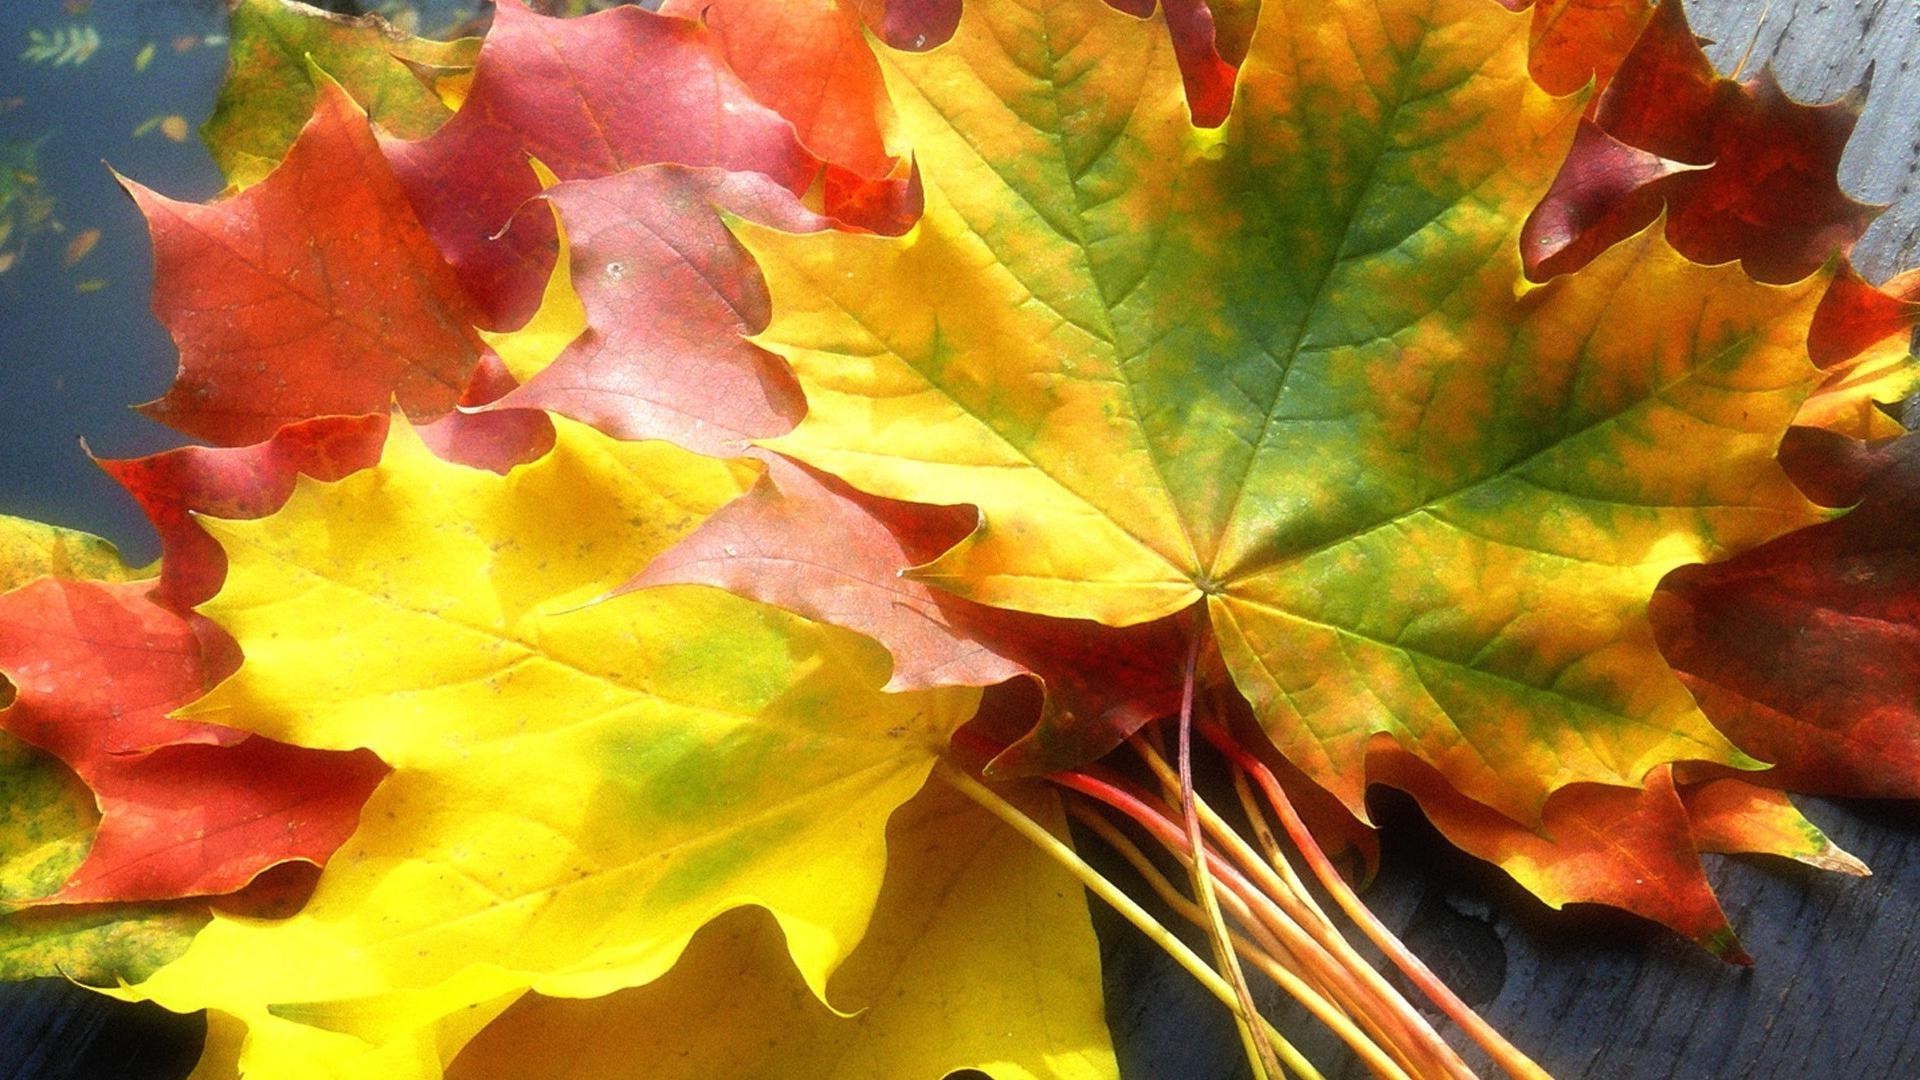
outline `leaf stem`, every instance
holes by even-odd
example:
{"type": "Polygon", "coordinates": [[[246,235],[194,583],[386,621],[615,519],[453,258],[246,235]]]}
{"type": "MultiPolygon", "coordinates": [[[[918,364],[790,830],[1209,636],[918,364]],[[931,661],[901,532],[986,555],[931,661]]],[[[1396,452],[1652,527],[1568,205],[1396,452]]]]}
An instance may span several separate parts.
{"type": "Polygon", "coordinates": [[[1189,862],[1194,893],[1205,916],[1205,926],[1219,967],[1232,986],[1241,1005],[1234,1019],[1257,1080],[1269,1080],[1281,1074],[1274,1050],[1254,1020],[1259,1013],[1235,949],[1215,891],[1194,792],[1191,765],[1193,715],[1197,661],[1207,625],[1203,608],[1200,620],[1190,639],[1184,665],[1182,694],[1177,731],[1178,788],[1179,802],[1191,857],[1189,862]]]}
{"type": "MultiPolygon", "coordinates": [[[[1289,916],[1307,928],[1340,965],[1364,986],[1365,999],[1396,1020],[1405,1035],[1419,1046],[1429,1064],[1457,1080],[1473,1077],[1472,1070],[1404,997],[1359,955],[1313,900],[1288,862],[1280,859],[1277,867],[1269,863],[1202,800],[1197,807],[1210,832],[1254,878],[1256,885],[1287,908],[1289,916]]],[[[1165,784],[1170,780],[1170,766],[1138,742],[1134,745],[1165,784]]]]}
{"type": "MultiPolygon", "coordinates": [[[[1012,827],[1065,868],[1182,967],[1229,1009],[1239,1009],[1233,989],[1183,942],[1123,892],[1082,860],[1072,848],[977,780],[943,760],[935,767],[943,780],[1012,827]]],[[[1305,1080],[1325,1080],[1324,1076],[1263,1017],[1255,1016],[1284,1065],[1305,1080]]]]}
{"type": "MultiPolygon", "coordinates": [[[[1221,859],[1219,880],[1229,888],[1228,895],[1245,905],[1249,930],[1263,925],[1282,941],[1277,950],[1295,956],[1305,971],[1358,1020],[1384,1041],[1407,1047],[1420,1045],[1403,1027],[1398,1016],[1388,1004],[1374,1000],[1361,982],[1270,898],[1253,885],[1228,860],[1221,859]]],[[[1191,861],[1191,850],[1169,811],[1153,806],[1148,797],[1134,791],[1122,780],[1098,777],[1084,771],[1050,774],[1050,780],[1120,811],[1185,863],[1191,861]]]]}
{"type": "MultiPolygon", "coordinates": [[[[1265,946],[1236,933],[1232,939],[1239,953],[1345,1042],[1377,1076],[1393,1080],[1410,1080],[1411,1076],[1403,1064],[1359,1028],[1343,1009],[1331,1002],[1286,963],[1286,954],[1269,934],[1265,946]]],[[[1205,916],[1196,905],[1179,891],[1132,840],[1110,821],[1080,802],[1069,802],[1067,810],[1125,859],[1173,910],[1198,927],[1205,916]]]]}
{"type": "Polygon", "coordinates": [[[1321,885],[1379,949],[1450,1018],[1464,1030],[1499,1066],[1517,1080],[1551,1080],[1548,1073],[1484,1021],[1373,915],[1345,881],[1312,836],[1271,770],[1258,758],[1239,745],[1225,729],[1214,723],[1202,727],[1203,736],[1253,779],[1321,885]]]}
{"type": "MultiPolygon", "coordinates": [[[[1311,911],[1318,921],[1330,929],[1334,926],[1318,902],[1293,871],[1290,860],[1285,857],[1244,773],[1236,767],[1233,771],[1236,793],[1241,801],[1245,816],[1259,845],[1274,865],[1280,869],[1305,906],[1311,911]]],[[[1420,1070],[1393,1041],[1387,1040],[1384,1047],[1403,1064],[1416,1071],[1420,1070]]]]}

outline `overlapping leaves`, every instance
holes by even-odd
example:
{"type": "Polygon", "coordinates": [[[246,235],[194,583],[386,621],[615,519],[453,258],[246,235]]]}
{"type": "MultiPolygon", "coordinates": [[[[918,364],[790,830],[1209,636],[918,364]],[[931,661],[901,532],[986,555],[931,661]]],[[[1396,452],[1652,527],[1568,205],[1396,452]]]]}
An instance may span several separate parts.
{"type": "Polygon", "coordinates": [[[859,937],[878,888],[886,818],[921,785],[945,736],[971,713],[972,692],[881,695],[885,654],[850,635],[705,589],[655,591],[580,609],[739,489],[734,469],[657,443],[618,443],[568,425],[552,453],[503,477],[438,461],[404,424],[394,425],[380,465],[323,488],[305,487],[273,518],[211,527],[232,560],[227,587],[207,610],[248,648],[244,667],[193,708],[193,714],[316,746],[371,749],[395,769],[298,917],[271,925],[219,918],[139,993],[174,1007],[214,1007],[248,1021],[253,1035],[243,1064],[272,1073],[313,1058],[333,1068],[412,1059],[434,1043],[436,1022],[528,989],[577,998],[648,982],[665,972],[701,923],[732,906],[758,902],[776,913],[807,979],[817,990],[859,937]],[[327,667],[308,661],[323,642],[335,658],[327,667]]]}
{"type": "Polygon", "coordinates": [[[1154,36],[1089,4],[1002,5],[966,17],[946,50],[892,60],[898,105],[928,185],[928,210],[912,240],[744,232],[772,285],[777,319],[759,340],[790,358],[808,395],[808,419],[774,446],[877,495],[980,506],[981,529],[916,575],[981,603],[1124,624],[1165,616],[1204,597],[1231,670],[1284,754],[1359,811],[1369,737],[1384,732],[1442,771],[1461,792],[1526,823],[1556,788],[1581,780],[1637,784],[1656,763],[1681,759],[1750,763],[1708,723],[1660,657],[1644,614],[1647,595],[1670,568],[1738,550],[1818,518],[1771,459],[1773,446],[1816,377],[1803,345],[1820,283],[1769,289],[1731,268],[1698,268],[1650,233],[1611,252],[1578,281],[1521,289],[1516,224],[1540,197],[1572,134],[1579,102],[1545,96],[1526,76],[1526,22],[1468,3],[1431,12],[1267,5],[1235,112],[1220,137],[1179,124],[1170,51],[1154,36]],[[1292,57],[1296,42],[1338,37],[1362,56],[1292,57]]]}
{"type": "MultiPolygon", "coordinates": [[[[988,684],[1031,680],[1000,775],[1082,766],[1178,703],[1180,660],[1196,631],[1219,645],[1200,677],[1327,797],[1313,812],[1345,835],[1371,781],[1408,789],[1454,842],[1502,865],[1549,904],[1595,900],[1643,912],[1737,959],[1699,853],[1761,851],[1858,872],[1775,788],[1911,795],[1914,451],[1877,404],[1910,389],[1912,300],[1829,265],[1870,216],[1831,180],[1851,117],[1713,75],[1679,12],[1622,0],[1544,0],[1517,14],[1487,0],[867,3],[693,4],[553,21],[506,1],[485,44],[420,42],[274,0],[238,4],[229,85],[207,136],[235,191],[197,207],[131,186],[154,227],[160,314],[182,349],[180,382],[151,412],[220,446],[105,464],[152,514],[166,548],[158,578],[138,582],[88,540],[20,525],[18,565],[54,575],[0,598],[0,663],[20,692],[3,723],[72,764],[105,813],[95,834],[80,791],[51,762],[9,742],[0,903],[226,893],[285,860],[329,864],[296,916],[261,920],[200,909],[132,909],[73,924],[0,916],[4,971],[143,979],[123,994],[213,1013],[206,1069],[278,1075],[500,1075],[658,1057],[736,1073],[1111,1075],[1086,918],[1070,878],[928,776],[988,684]],[[1784,159],[1803,199],[1756,180],[1784,159]],[[745,1015],[768,1037],[728,1045],[745,1015]]],[[[1033,816],[1060,831],[1054,795],[1009,785],[1033,816]]]]}

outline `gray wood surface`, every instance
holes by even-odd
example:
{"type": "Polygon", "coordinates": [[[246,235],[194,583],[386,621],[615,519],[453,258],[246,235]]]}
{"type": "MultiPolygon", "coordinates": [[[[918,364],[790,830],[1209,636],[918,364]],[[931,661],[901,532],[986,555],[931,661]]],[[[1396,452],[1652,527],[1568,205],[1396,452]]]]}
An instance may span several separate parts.
{"type": "MultiPolygon", "coordinates": [[[[1494,869],[1450,848],[1403,795],[1375,799],[1385,845],[1381,875],[1364,895],[1370,906],[1472,1006],[1561,1080],[1795,1080],[1920,1077],[1920,850],[1920,804],[1801,800],[1803,808],[1840,843],[1876,868],[1871,880],[1843,879],[1781,860],[1709,859],[1709,872],[1756,965],[1733,968],[1660,928],[1613,910],[1579,905],[1553,913],[1494,869]]],[[[1235,1080],[1248,1074],[1227,1016],[1164,958],[1134,942],[1112,916],[1099,911],[1111,1014],[1128,1080],[1235,1080]]],[[[1273,994],[1265,995],[1280,1026],[1310,1057],[1342,1080],[1367,1076],[1336,1041],[1273,994]]],[[[1455,1037],[1484,1075],[1500,1075],[1455,1037]]],[[[1101,865],[1120,881],[1125,868],[1101,865]]]]}

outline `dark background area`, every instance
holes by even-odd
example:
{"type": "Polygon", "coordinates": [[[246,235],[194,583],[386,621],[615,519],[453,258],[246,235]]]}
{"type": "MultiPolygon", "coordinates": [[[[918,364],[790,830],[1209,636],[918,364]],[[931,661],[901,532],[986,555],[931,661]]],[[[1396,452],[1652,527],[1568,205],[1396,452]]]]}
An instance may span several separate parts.
{"type": "MultiPolygon", "coordinates": [[[[1561,1077],[1920,1077],[1920,804],[1799,800],[1806,814],[1876,871],[1865,881],[1818,873],[1783,860],[1709,860],[1709,871],[1756,966],[1732,968],[1651,924],[1598,907],[1552,913],[1496,870],[1450,849],[1405,797],[1377,792],[1384,865],[1366,900],[1450,983],[1519,1046],[1561,1077]]],[[[210,109],[225,60],[218,0],[100,0],[77,16],[60,0],[0,0],[0,145],[14,169],[29,146],[35,178],[65,230],[32,236],[0,282],[0,511],[85,529],[115,540],[136,564],[156,554],[151,532],[128,499],[87,461],[76,440],[83,435],[103,457],[149,453],[179,440],[127,408],[162,393],[174,373],[175,351],[147,308],[150,274],[144,227],[107,165],[179,199],[209,199],[221,181],[198,142],[132,132],[152,118],[177,114],[195,128],[210,109]],[[30,32],[90,24],[101,43],[86,63],[55,66],[21,59],[30,32]],[[74,235],[97,227],[99,245],[69,268],[61,256],[74,235]],[[133,61],[147,43],[156,49],[144,72],[133,61]]],[[[1687,7],[1723,69],[1772,61],[1787,91],[1804,100],[1828,100],[1859,84],[1872,64],[1869,104],[1842,171],[1856,197],[1895,204],[1863,241],[1856,260],[1875,281],[1920,261],[1920,6],[1902,0],[1693,0],[1687,7]]],[[[0,1079],[182,1077],[198,1056],[199,1020],[116,1003],[56,980],[0,986],[0,1079]]],[[[1223,1080],[1246,1072],[1229,1020],[1188,978],[1098,907],[1112,1020],[1126,1075],[1135,1080],[1223,1080]]],[[[1331,1038],[1283,1008],[1281,1025],[1316,1062],[1343,1059],[1331,1038]]]]}
{"type": "MultiPolygon", "coordinates": [[[[1407,796],[1376,788],[1372,802],[1382,828],[1383,856],[1379,877],[1361,896],[1399,936],[1493,1026],[1559,1078],[1605,1080],[1783,1080],[1912,1078],[1920,1071],[1920,804],[1796,799],[1801,808],[1839,844],[1872,865],[1874,877],[1862,880],[1825,874],[1783,859],[1707,857],[1709,875],[1756,965],[1729,967],[1675,934],[1625,913],[1586,904],[1552,912],[1495,868],[1459,853],[1434,831],[1407,796]]],[[[1225,1080],[1249,1075],[1227,1015],[1163,955],[1138,943],[1118,918],[1096,905],[1112,1026],[1128,1080],[1225,1080]]],[[[1342,1079],[1365,1077],[1333,1039],[1296,1009],[1278,1007],[1269,1013],[1309,1058],[1342,1079]]],[[[1487,1075],[1499,1075],[1475,1052],[1468,1061],[1487,1075]]],[[[1125,884],[1124,866],[1101,869],[1125,884]]]]}
{"type": "Polygon", "coordinates": [[[87,459],[76,441],[83,436],[103,457],[143,454],[178,445],[179,436],[135,414],[129,406],[157,397],[171,382],[178,354],[149,310],[151,267],[144,223],[109,167],[178,198],[204,200],[221,190],[222,179],[195,137],[178,144],[157,129],[137,138],[131,133],[152,117],[178,114],[196,127],[210,109],[225,67],[225,45],[204,45],[205,36],[225,33],[224,4],[182,0],[102,0],[86,16],[68,16],[61,0],[6,0],[0,4],[0,98],[20,102],[0,117],[0,146],[38,145],[32,168],[63,229],[26,237],[20,258],[0,283],[0,512],[77,527],[116,540],[136,565],[158,555],[151,531],[131,500],[87,459]],[[29,30],[51,31],[91,25],[102,40],[97,52],[78,65],[23,60],[29,30]],[[62,263],[70,239],[89,228],[101,230],[98,246],[71,268],[62,263]],[[138,51],[151,42],[156,50],[145,72],[133,71],[138,51]],[[98,292],[79,293],[77,285],[104,280],[98,292]],[[173,39],[190,37],[198,44],[176,52],[173,39]]]}

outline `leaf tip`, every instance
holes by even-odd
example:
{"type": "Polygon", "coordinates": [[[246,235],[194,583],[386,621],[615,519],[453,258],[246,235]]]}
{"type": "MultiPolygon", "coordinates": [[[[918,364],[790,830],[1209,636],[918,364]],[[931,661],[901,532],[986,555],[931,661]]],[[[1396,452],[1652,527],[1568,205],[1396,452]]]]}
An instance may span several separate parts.
{"type": "Polygon", "coordinates": [[[1862,860],[1836,845],[1829,842],[1824,850],[1806,857],[1802,861],[1818,869],[1859,878],[1873,877],[1872,869],[1862,860]]]}

